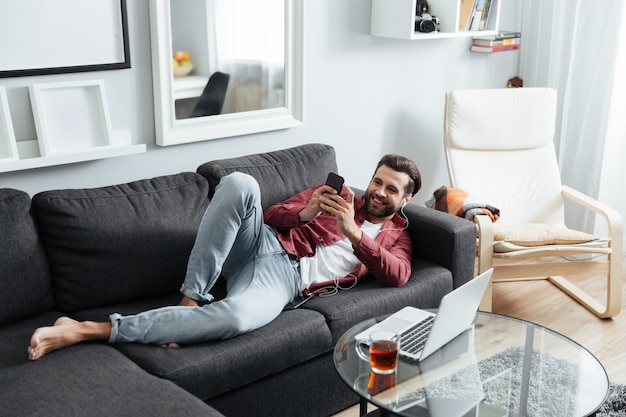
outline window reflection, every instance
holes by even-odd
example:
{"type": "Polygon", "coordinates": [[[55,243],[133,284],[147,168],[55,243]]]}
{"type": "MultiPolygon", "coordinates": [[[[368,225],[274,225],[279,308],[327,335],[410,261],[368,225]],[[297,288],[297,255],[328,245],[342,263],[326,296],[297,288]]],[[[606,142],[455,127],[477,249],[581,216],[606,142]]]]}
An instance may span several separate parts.
{"type": "Polygon", "coordinates": [[[172,51],[187,51],[194,68],[187,76],[175,77],[173,94],[177,119],[189,118],[195,112],[201,93],[214,94],[207,84],[212,75],[216,73],[228,74],[228,84],[223,97],[212,97],[213,107],[222,107],[218,114],[251,111],[285,106],[285,78],[284,74],[285,60],[285,11],[284,0],[177,0],[171,2],[172,30],[172,51]],[[214,103],[221,98],[221,103],[214,103]]]}

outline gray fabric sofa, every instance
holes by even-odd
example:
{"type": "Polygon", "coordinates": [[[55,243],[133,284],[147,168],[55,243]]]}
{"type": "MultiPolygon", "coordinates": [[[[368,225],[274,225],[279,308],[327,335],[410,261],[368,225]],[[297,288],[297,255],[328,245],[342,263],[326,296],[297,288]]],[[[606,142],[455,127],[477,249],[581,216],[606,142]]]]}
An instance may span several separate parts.
{"type": "MultiPolygon", "coordinates": [[[[262,190],[264,208],[310,186],[322,183],[329,171],[337,171],[334,148],[320,144],[311,144],[277,151],[209,162],[190,172],[93,189],[44,191],[32,197],[18,190],[0,188],[0,416],[220,416],[323,416],[335,413],[359,401],[334,371],[332,348],[343,332],[366,318],[391,313],[406,305],[428,308],[436,307],[443,295],[472,278],[476,228],[468,221],[414,204],[405,207],[414,246],[412,278],[404,288],[384,288],[371,278],[332,297],[316,298],[297,309],[285,310],[274,322],[254,332],[228,340],[171,349],[135,344],[84,343],[48,354],[36,362],[28,362],[26,351],[32,331],[64,315],[83,320],[107,320],[110,313],[130,314],[156,307],[175,304],[180,300],[179,289],[199,222],[221,177],[236,170],[256,176],[262,190]]],[[[223,296],[223,285],[218,285],[216,296],[223,296]]]]}

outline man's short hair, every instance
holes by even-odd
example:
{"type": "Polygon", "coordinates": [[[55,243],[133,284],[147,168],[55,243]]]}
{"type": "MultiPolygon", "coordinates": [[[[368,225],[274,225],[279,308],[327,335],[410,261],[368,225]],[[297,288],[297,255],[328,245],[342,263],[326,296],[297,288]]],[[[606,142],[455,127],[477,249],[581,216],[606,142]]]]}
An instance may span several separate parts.
{"type": "Polygon", "coordinates": [[[383,165],[384,165],[396,171],[406,173],[409,177],[409,183],[405,191],[405,196],[409,194],[414,196],[420,189],[422,184],[420,171],[412,160],[397,154],[387,154],[380,160],[376,168],[375,172],[383,165]]]}

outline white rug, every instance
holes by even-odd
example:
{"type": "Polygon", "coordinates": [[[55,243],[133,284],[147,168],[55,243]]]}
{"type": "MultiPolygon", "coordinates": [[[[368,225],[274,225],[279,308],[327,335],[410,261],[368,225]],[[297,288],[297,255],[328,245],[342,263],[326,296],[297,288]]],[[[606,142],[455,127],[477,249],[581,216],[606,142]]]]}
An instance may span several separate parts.
{"type": "Polygon", "coordinates": [[[597,417],[626,417],[626,385],[611,383],[610,387],[609,396],[607,400],[598,411],[597,417]]]}
{"type": "MultiPolygon", "coordinates": [[[[479,363],[477,367],[469,367],[429,385],[423,389],[410,394],[405,399],[418,399],[427,397],[444,398],[451,396],[450,391],[454,391],[453,396],[457,398],[477,398],[477,389],[481,391],[480,395],[485,403],[499,407],[514,416],[519,414],[522,363],[524,352],[523,348],[512,348],[479,363]],[[478,381],[477,371],[480,375],[481,387],[478,381]]],[[[534,351],[532,361],[541,365],[532,367],[530,378],[543,381],[542,385],[529,388],[525,417],[571,417],[576,414],[575,403],[576,396],[585,394],[570,391],[568,381],[572,378],[577,378],[577,367],[569,362],[538,351],[534,351]]],[[[626,386],[611,383],[609,397],[598,411],[597,417],[626,417],[626,386]]]]}

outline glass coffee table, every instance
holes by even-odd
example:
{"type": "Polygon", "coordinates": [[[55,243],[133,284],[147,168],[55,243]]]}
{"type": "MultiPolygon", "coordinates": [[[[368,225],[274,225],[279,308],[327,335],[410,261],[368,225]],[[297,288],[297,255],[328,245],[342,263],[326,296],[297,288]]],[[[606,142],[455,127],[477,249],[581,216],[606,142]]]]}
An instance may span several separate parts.
{"type": "Polygon", "coordinates": [[[335,367],[341,378],[360,398],[360,416],[367,415],[367,404],[371,403],[379,408],[368,415],[451,417],[479,416],[484,417],[526,416],[531,417],[569,417],[593,415],[607,398],[609,387],[608,377],[601,363],[585,348],[564,336],[541,326],[525,321],[492,313],[478,312],[473,327],[420,363],[400,357],[396,371],[388,376],[372,373],[370,364],[357,355],[354,336],[382,319],[370,319],[355,325],[338,340],[334,352],[335,367]]]}

